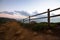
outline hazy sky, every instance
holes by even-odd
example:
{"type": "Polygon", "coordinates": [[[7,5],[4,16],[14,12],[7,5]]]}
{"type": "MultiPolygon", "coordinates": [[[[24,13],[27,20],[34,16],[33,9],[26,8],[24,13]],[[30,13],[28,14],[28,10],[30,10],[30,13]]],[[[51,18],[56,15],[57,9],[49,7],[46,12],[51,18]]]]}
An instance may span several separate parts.
{"type": "MultiPolygon", "coordinates": [[[[60,0],[0,0],[0,12],[3,12],[3,11],[8,11],[8,12],[15,12],[15,11],[20,11],[21,14],[22,14],[21,11],[24,11],[27,12],[28,14],[32,14],[33,16],[34,12],[42,13],[41,12],[47,11],[48,8],[53,9],[60,7],[60,0]]],[[[52,15],[54,15],[54,14],[60,14],[60,10],[59,11],[57,11],[57,13],[55,12],[52,15]]],[[[14,14],[14,17],[17,15],[18,18],[19,18],[19,14],[14,14]]],[[[0,16],[4,14],[0,14],[0,16]]],[[[5,15],[7,15],[6,13],[5,15]]],[[[24,15],[23,17],[25,17],[24,15]]],[[[19,12],[18,12],[19,13],[19,12]]],[[[12,16],[13,16],[13,15],[12,16]]],[[[21,15],[22,16],[22,15],[21,15]]]]}
{"type": "Polygon", "coordinates": [[[0,0],[0,11],[19,11],[23,10],[31,13],[32,12],[36,11],[41,12],[42,12],[49,8],[52,9],[59,7],[60,7],[60,0],[0,0]]]}

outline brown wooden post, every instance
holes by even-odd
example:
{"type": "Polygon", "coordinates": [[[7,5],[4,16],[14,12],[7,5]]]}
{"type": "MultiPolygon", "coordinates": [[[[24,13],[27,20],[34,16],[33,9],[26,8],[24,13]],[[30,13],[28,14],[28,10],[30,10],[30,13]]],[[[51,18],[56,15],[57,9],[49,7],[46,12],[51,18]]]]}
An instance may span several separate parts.
{"type": "Polygon", "coordinates": [[[48,9],[48,28],[50,28],[50,9],[48,9]]]}
{"type": "Polygon", "coordinates": [[[30,15],[29,17],[29,25],[30,23],[30,15]]]}

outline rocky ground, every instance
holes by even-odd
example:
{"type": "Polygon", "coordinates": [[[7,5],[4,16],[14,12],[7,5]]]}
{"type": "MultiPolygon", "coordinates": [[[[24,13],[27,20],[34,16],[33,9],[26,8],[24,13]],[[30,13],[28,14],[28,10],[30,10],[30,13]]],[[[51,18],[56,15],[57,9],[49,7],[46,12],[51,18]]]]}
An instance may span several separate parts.
{"type": "MultiPolygon", "coordinates": [[[[3,24],[0,24],[0,40],[60,40],[60,37],[48,34],[40,33],[35,32],[22,27],[20,25],[18,22],[12,21],[14,22],[7,22],[3,24]]],[[[48,31],[47,30],[47,32],[48,32],[48,31]]]]}

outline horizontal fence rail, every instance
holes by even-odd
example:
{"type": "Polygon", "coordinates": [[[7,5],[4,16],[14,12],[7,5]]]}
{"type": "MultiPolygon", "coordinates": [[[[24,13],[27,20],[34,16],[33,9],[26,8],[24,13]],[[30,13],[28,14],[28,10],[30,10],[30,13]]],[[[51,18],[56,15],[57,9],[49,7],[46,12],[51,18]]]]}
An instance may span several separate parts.
{"type": "MultiPolygon", "coordinates": [[[[29,20],[31,20],[42,19],[47,18],[49,17],[42,17],[40,18],[34,18],[29,20]]],[[[60,16],[60,14],[57,15],[51,16],[50,15],[50,19],[52,17],[55,17],[60,16]]],[[[26,21],[27,21],[27,20],[26,19],[26,21]]]]}
{"type": "Polygon", "coordinates": [[[60,9],[60,7],[52,10],[49,9],[45,12],[40,13],[32,16],[27,17],[27,18],[23,19],[23,24],[24,22],[29,20],[29,22],[29,24],[31,20],[41,19],[48,18],[48,27],[50,27],[50,18],[60,16],[60,14],[56,15],[50,16],[50,12],[52,12],[60,9]],[[34,17],[40,15],[45,14],[48,13],[47,15],[49,16],[45,17],[35,18],[31,19],[31,17],[34,17]],[[29,19],[27,20],[25,19],[29,19]]]}
{"type": "MultiPolygon", "coordinates": [[[[47,13],[49,12],[42,12],[44,13],[37,14],[29,17],[32,17],[40,15],[47,13]]],[[[55,9],[54,9],[50,11],[50,12],[55,11],[60,9],[60,7],[55,9]]]]}
{"type": "MultiPolygon", "coordinates": [[[[39,18],[35,18],[29,20],[36,20],[39,19],[49,18],[47,17],[43,17],[39,18]]],[[[50,17],[50,18],[55,17],[56,17],[60,16],[60,14],[57,15],[51,16],[50,17]]],[[[24,21],[28,21],[28,20],[24,20],[24,21]]]]}

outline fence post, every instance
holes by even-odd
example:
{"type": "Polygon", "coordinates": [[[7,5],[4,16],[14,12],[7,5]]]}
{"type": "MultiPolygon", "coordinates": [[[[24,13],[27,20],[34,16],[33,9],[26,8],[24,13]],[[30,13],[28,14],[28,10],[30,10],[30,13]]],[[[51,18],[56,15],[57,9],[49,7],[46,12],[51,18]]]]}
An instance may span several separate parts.
{"type": "Polygon", "coordinates": [[[29,25],[30,23],[30,15],[29,17],[29,25]]]}
{"type": "Polygon", "coordinates": [[[48,28],[50,28],[50,9],[48,9],[48,28]]]}

